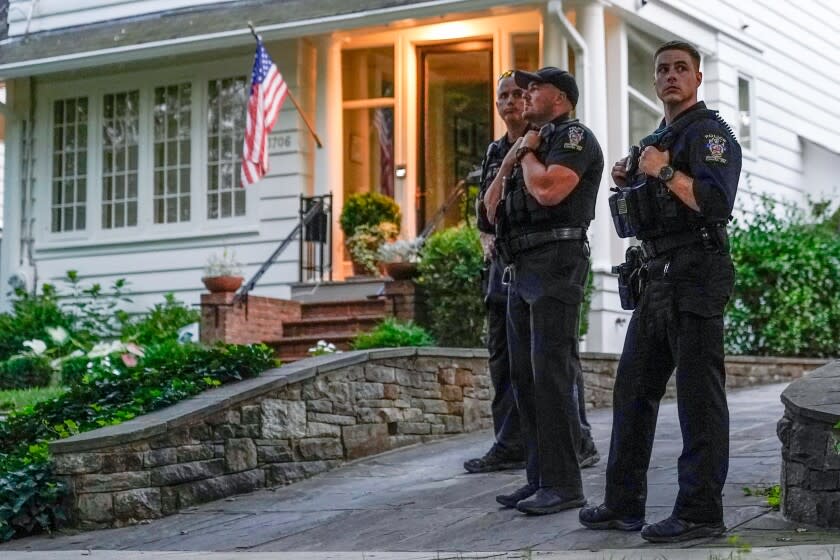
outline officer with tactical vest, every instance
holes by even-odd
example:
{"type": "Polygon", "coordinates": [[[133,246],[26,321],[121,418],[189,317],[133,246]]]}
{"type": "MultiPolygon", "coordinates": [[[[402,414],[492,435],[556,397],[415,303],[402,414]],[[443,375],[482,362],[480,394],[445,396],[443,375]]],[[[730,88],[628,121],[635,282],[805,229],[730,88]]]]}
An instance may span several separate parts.
{"type": "Polygon", "coordinates": [[[741,166],[741,150],[734,136],[719,116],[697,100],[697,90],[702,80],[699,52],[687,43],[676,41],[664,44],[654,54],[656,94],[662,101],[666,118],[654,134],[642,140],[635,156],[618,161],[611,172],[618,189],[609,202],[619,236],[637,236],[642,246],[628,250],[629,262],[618,267],[623,307],[635,308],[629,325],[614,388],[613,430],[607,470],[605,500],[601,505],[582,509],[579,515],[582,525],[594,529],[642,530],[642,537],[651,542],[676,542],[724,533],[722,493],[728,470],[729,420],[725,388],[723,333],[723,312],[734,285],[734,269],[729,253],[725,225],[733,208],[741,166]],[[660,401],[675,367],[683,450],[678,462],[679,491],[671,517],[643,528],[647,490],[646,479],[660,401]]]}
{"type": "Polygon", "coordinates": [[[540,131],[530,131],[515,143],[501,167],[512,172],[492,184],[483,197],[489,219],[496,224],[496,248],[504,264],[503,280],[508,286],[507,334],[513,387],[527,450],[527,484],[511,493],[497,496],[498,503],[531,514],[546,514],[577,507],[585,504],[578,461],[582,435],[579,411],[582,389],[578,347],[579,316],[588,270],[589,249],[586,238],[587,227],[594,216],[595,201],[604,165],[601,148],[591,131],[570,115],[579,98],[577,84],[570,73],[548,66],[533,73],[515,71],[515,83],[526,90],[524,117],[540,131]]]}
{"type": "MultiPolygon", "coordinates": [[[[507,131],[502,137],[490,143],[483,161],[479,195],[477,199],[477,222],[486,263],[486,290],[485,301],[487,309],[488,329],[487,345],[489,355],[488,366],[494,389],[494,398],[491,404],[496,442],[483,457],[470,459],[464,463],[465,470],[471,473],[481,473],[509,469],[523,468],[525,464],[525,447],[521,432],[519,415],[511,383],[508,343],[506,332],[507,300],[507,288],[501,284],[503,266],[494,247],[495,228],[486,215],[483,197],[494,181],[501,182],[503,176],[510,174],[514,161],[509,158],[505,167],[502,163],[517,139],[521,138],[531,127],[524,117],[524,91],[514,82],[513,71],[509,70],[499,76],[496,92],[496,109],[505,124],[507,131]]],[[[586,420],[582,386],[582,376],[579,376],[579,399],[582,434],[582,447],[579,459],[582,468],[592,466],[598,462],[600,458],[591,436],[591,428],[586,420]]]]}

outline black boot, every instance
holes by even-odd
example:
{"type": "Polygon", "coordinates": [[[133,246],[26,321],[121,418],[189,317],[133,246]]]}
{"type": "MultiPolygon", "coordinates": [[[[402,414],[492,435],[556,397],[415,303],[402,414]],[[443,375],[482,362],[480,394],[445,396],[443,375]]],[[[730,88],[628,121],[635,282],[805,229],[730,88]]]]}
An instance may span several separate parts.
{"type": "Polygon", "coordinates": [[[497,495],[496,500],[498,503],[506,507],[511,508],[516,507],[517,503],[528,498],[537,492],[538,488],[534,485],[526,484],[509,494],[497,495]]]}
{"type": "Polygon", "coordinates": [[[522,469],[525,467],[524,452],[513,452],[501,450],[496,444],[483,457],[470,459],[463,464],[465,470],[470,473],[482,473],[513,469],[522,469]]]}
{"type": "Polygon", "coordinates": [[[638,531],[644,526],[644,516],[626,516],[612,510],[602,503],[601,505],[585,507],[580,511],[579,516],[580,523],[584,526],[590,529],[615,529],[625,531],[638,531]]]}
{"type": "Polygon", "coordinates": [[[520,511],[524,513],[535,515],[549,514],[569,509],[577,508],[585,505],[586,501],[583,496],[571,496],[555,488],[549,487],[542,487],[536,492],[532,498],[522,500],[516,504],[516,508],[520,511]]]}
{"type": "Polygon", "coordinates": [[[688,521],[672,516],[664,520],[644,527],[641,533],[642,538],[650,542],[659,543],[675,543],[700,538],[721,536],[726,530],[725,525],[721,522],[700,523],[688,521]]]}
{"type": "Polygon", "coordinates": [[[593,440],[589,439],[583,443],[583,450],[578,454],[579,466],[582,469],[594,466],[600,461],[600,456],[593,440]]]}

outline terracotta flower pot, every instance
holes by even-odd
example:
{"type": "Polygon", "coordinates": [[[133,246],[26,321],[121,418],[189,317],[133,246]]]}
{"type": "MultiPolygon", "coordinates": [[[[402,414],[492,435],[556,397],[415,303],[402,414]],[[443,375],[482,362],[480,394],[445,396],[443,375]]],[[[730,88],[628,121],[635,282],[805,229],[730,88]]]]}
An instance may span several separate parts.
{"type": "Polygon", "coordinates": [[[237,291],[244,281],[244,277],[240,276],[213,276],[211,277],[203,277],[202,281],[209,292],[213,293],[222,292],[233,292],[237,291]]]}
{"type": "Polygon", "coordinates": [[[386,274],[395,280],[407,280],[412,278],[417,272],[417,267],[416,263],[406,262],[390,262],[384,264],[386,274]]]}

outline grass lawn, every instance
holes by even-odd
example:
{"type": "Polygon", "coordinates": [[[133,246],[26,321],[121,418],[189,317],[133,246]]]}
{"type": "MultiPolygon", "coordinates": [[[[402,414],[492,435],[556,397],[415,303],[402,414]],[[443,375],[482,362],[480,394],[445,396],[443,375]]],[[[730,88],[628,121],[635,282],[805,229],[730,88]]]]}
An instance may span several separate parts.
{"type": "Polygon", "coordinates": [[[16,390],[8,390],[0,391],[0,411],[7,412],[54,398],[64,393],[67,389],[61,386],[54,387],[32,388],[16,390]]]}

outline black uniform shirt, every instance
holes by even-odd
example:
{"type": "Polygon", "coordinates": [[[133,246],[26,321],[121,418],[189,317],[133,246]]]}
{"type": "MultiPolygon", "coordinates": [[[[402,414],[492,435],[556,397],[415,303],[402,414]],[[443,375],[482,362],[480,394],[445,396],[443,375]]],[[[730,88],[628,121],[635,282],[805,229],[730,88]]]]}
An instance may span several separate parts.
{"type": "Polygon", "coordinates": [[[491,234],[495,233],[495,226],[489,222],[483,200],[484,196],[497,174],[504,158],[513,145],[508,139],[507,133],[500,138],[490,143],[487,150],[484,160],[482,162],[482,174],[480,180],[480,190],[478,194],[477,207],[477,226],[480,231],[491,234]]]}

